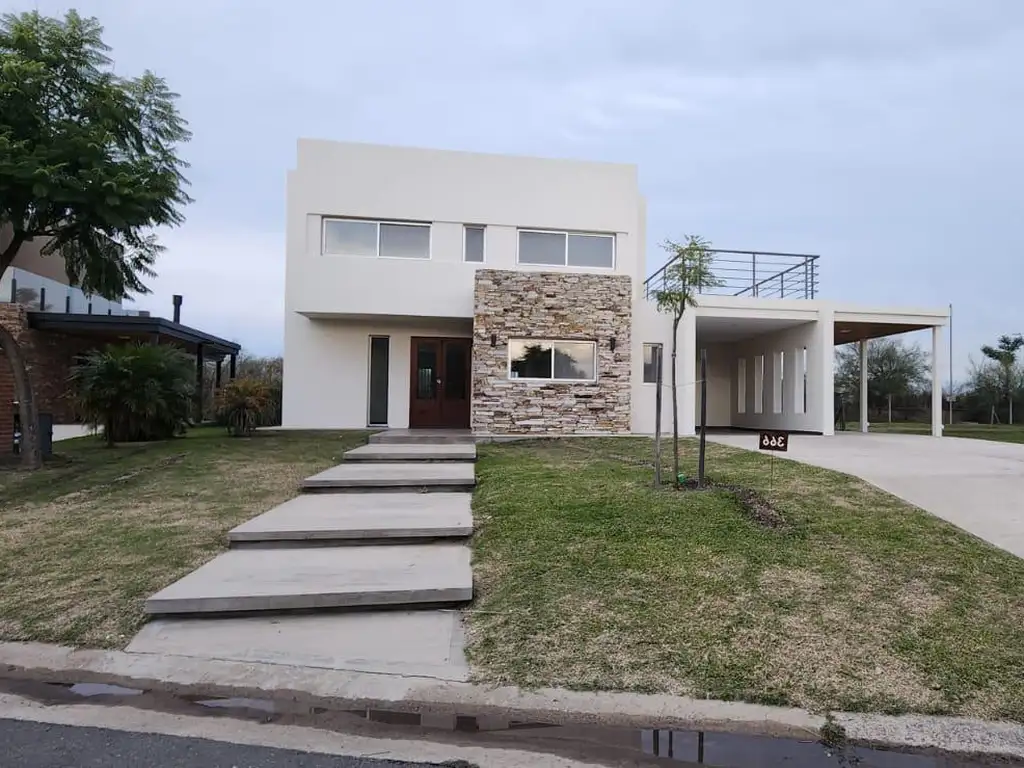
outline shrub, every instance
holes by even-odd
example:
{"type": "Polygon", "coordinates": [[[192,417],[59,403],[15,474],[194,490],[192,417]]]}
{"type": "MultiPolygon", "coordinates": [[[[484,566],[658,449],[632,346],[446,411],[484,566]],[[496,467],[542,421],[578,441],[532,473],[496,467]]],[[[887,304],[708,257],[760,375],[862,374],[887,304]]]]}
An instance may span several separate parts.
{"type": "Polygon", "coordinates": [[[219,390],[217,397],[217,414],[218,422],[226,426],[229,433],[234,436],[250,435],[264,421],[271,402],[271,395],[268,385],[263,381],[252,378],[239,378],[231,381],[219,390]]]}
{"type": "Polygon", "coordinates": [[[179,349],[165,345],[113,345],[88,353],[82,363],[74,367],[71,377],[77,406],[84,419],[93,427],[102,427],[107,444],[170,438],[184,430],[191,411],[195,372],[193,360],[179,349]]]}

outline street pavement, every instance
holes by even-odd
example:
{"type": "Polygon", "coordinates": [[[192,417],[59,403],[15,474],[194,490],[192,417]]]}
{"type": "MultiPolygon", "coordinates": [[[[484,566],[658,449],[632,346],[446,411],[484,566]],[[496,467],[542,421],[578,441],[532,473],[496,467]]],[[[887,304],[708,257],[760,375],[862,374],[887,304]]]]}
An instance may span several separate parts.
{"type": "Polygon", "coordinates": [[[29,721],[0,719],[0,765],[22,768],[160,768],[402,768],[410,766],[439,765],[435,763],[415,763],[321,754],[193,738],[121,731],[90,727],[58,725],[29,721]]]}

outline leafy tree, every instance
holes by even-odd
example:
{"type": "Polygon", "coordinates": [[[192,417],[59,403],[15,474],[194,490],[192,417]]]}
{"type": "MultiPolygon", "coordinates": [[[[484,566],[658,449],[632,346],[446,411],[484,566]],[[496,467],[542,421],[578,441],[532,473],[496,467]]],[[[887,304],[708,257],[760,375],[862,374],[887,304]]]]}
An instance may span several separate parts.
{"type": "Polygon", "coordinates": [[[988,358],[997,364],[999,374],[997,382],[999,395],[1008,401],[1009,409],[1009,424],[1013,425],[1013,400],[1015,389],[1019,388],[1019,381],[1016,375],[1017,353],[1024,345],[1024,335],[1001,335],[995,348],[989,345],[983,346],[981,351],[988,358]]]}
{"type": "MultiPolygon", "coordinates": [[[[899,398],[910,396],[922,390],[930,380],[930,359],[926,352],[915,344],[909,345],[898,339],[890,338],[868,340],[868,396],[869,406],[880,407],[884,405],[888,406],[888,421],[892,421],[892,402],[894,397],[899,398]]],[[[860,357],[858,344],[848,344],[836,348],[837,363],[835,377],[837,388],[850,394],[855,403],[860,399],[860,357]]]]}
{"type": "MultiPolygon", "coordinates": [[[[147,71],[135,79],[114,74],[99,22],[70,10],[63,19],[45,17],[36,12],[4,15],[0,21],[0,227],[12,234],[9,244],[0,251],[0,277],[9,268],[22,245],[36,237],[46,241],[41,253],[62,255],[70,284],[108,299],[120,300],[130,293],[149,292],[142,279],[155,275],[151,267],[162,249],[151,229],[183,222],[181,208],[189,202],[183,171],[188,165],[176,155],[178,146],[191,138],[186,123],[176,111],[176,98],[162,79],[147,71]]],[[[23,428],[22,453],[25,466],[39,467],[37,422],[31,384],[20,349],[11,334],[0,327],[0,347],[13,369],[23,428]]]]}
{"type": "Polygon", "coordinates": [[[189,356],[174,346],[127,344],[109,346],[103,350],[95,350],[87,354],[84,361],[73,369],[72,377],[78,409],[90,425],[102,428],[108,447],[120,442],[166,439],[183,430],[191,411],[194,385],[194,365],[189,356]]]}
{"type": "MultiPolygon", "coordinates": [[[[683,244],[668,239],[660,246],[673,256],[662,272],[661,287],[652,292],[652,296],[659,310],[672,315],[671,365],[670,377],[673,423],[673,455],[674,483],[679,483],[679,419],[677,373],[678,328],[686,310],[697,306],[697,296],[703,289],[720,286],[722,281],[712,272],[713,256],[710,242],[699,236],[687,236],[683,244]]],[[[687,350],[687,354],[693,354],[695,350],[687,350]]]]}

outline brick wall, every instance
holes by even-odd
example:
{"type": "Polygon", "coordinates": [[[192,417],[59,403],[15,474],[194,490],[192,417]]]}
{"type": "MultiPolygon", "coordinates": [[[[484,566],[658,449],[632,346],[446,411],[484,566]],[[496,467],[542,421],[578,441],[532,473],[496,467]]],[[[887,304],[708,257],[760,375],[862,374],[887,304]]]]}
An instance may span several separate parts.
{"type": "Polygon", "coordinates": [[[476,271],[474,300],[472,428],[481,434],[624,434],[630,431],[630,384],[631,282],[628,276],[493,270],[484,269],[476,271]],[[597,381],[551,382],[511,380],[508,371],[509,339],[585,340],[597,342],[597,381]],[[491,335],[496,335],[496,346],[491,346],[491,335]],[[611,338],[615,338],[615,351],[611,350],[611,338]]]}
{"type": "MultiPolygon", "coordinates": [[[[95,346],[87,340],[56,333],[37,331],[28,327],[26,308],[18,304],[0,303],[0,323],[12,333],[21,348],[33,387],[38,411],[52,414],[55,424],[76,422],[76,416],[70,394],[69,377],[75,356],[95,346]]],[[[13,373],[9,362],[0,351],[0,456],[12,453],[14,407],[12,402],[15,398],[13,373]]]]}

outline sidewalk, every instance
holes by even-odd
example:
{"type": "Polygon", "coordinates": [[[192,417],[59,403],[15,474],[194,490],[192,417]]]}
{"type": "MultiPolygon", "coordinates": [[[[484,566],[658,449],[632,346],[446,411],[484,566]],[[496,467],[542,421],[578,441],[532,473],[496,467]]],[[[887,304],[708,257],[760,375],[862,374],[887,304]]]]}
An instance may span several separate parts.
{"type": "MultiPolygon", "coordinates": [[[[1,643],[0,648],[0,675],[8,678],[68,682],[99,682],[182,695],[281,699],[333,709],[372,707],[397,711],[487,716],[560,724],[581,723],[642,728],[673,728],[816,739],[825,717],[799,709],[658,695],[605,692],[591,693],[552,689],[526,691],[512,687],[496,687],[418,677],[271,664],[207,660],[167,655],[76,649],[34,643],[1,643]]],[[[900,747],[932,747],[952,752],[1024,756],[1024,724],[915,715],[895,716],[852,713],[834,713],[851,742],[900,747]]]]}

